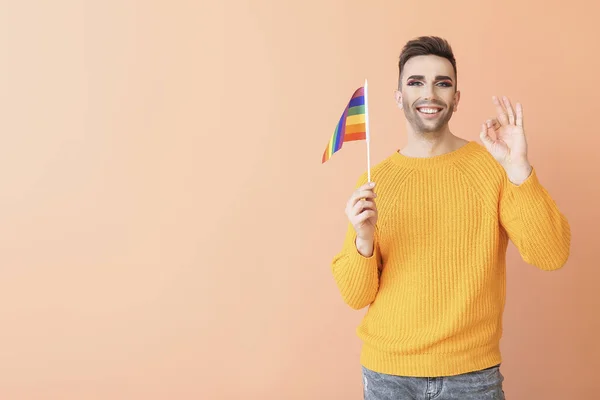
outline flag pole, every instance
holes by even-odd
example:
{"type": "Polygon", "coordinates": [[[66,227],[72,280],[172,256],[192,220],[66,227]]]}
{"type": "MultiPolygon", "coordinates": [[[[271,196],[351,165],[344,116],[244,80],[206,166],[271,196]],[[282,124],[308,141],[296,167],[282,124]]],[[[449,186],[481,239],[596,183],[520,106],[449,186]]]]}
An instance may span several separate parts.
{"type": "Polygon", "coordinates": [[[368,83],[366,78],[365,80],[364,88],[365,106],[365,113],[366,133],[367,155],[368,178],[368,182],[371,182],[371,177],[370,164],[371,166],[370,157],[370,131],[369,122],[368,99],[368,83]]]}

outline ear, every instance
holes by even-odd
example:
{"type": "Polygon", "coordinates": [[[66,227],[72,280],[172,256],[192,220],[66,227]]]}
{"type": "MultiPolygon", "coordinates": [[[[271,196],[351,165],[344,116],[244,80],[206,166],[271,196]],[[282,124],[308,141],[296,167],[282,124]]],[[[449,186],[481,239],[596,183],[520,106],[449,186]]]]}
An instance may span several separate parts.
{"type": "Polygon", "coordinates": [[[458,110],[458,106],[460,101],[460,91],[457,90],[455,94],[454,95],[454,107],[453,111],[456,112],[458,110]]]}
{"type": "Polygon", "coordinates": [[[395,99],[398,106],[401,110],[403,107],[402,99],[402,95],[401,91],[397,90],[395,90],[395,99]]]}

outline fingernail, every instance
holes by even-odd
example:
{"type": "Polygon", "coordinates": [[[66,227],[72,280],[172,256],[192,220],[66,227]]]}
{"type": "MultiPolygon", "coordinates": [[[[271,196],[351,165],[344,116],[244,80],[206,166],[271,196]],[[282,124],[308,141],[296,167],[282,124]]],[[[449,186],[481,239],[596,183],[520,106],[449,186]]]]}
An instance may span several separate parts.
{"type": "Polygon", "coordinates": [[[374,181],[373,183],[372,181],[369,185],[370,187],[374,187],[375,185],[374,181]]]}

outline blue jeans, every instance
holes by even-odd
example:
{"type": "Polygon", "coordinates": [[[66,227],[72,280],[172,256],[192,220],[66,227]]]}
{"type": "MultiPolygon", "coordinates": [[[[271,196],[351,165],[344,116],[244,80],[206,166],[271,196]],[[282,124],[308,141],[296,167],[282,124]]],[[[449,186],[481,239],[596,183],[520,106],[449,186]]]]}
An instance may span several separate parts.
{"type": "Polygon", "coordinates": [[[503,376],[500,371],[500,364],[496,366],[477,371],[454,376],[440,377],[404,377],[377,373],[362,366],[364,395],[364,400],[504,400],[505,398],[502,388],[503,376]]]}

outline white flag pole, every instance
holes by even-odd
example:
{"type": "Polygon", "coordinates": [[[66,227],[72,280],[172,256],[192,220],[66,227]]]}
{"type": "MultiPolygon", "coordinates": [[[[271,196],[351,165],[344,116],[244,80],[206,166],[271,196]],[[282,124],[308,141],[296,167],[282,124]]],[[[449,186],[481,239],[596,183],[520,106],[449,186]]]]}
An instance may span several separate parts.
{"type": "Polygon", "coordinates": [[[368,178],[368,182],[371,182],[370,159],[370,131],[369,122],[368,99],[368,83],[366,78],[365,81],[364,87],[365,107],[365,113],[366,133],[367,155],[368,178]]]}

